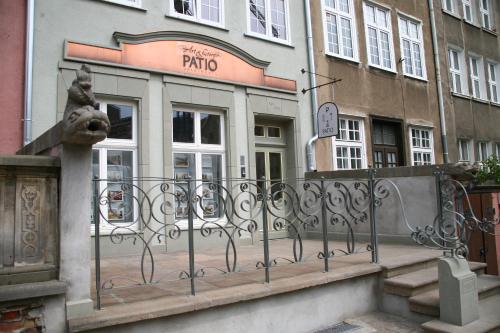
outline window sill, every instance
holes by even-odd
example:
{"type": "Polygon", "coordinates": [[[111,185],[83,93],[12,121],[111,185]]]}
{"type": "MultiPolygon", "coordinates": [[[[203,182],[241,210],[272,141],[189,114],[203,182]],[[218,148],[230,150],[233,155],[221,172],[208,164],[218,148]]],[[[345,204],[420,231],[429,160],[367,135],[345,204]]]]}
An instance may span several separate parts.
{"type": "Polygon", "coordinates": [[[143,12],[147,12],[147,10],[145,8],[138,6],[130,4],[127,4],[116,2],[112,0],[94,0],[94,1],[106,3],[134,10],[142,11],[143,12]]]}
{"type": "Polygon", "coordinates": [[[500,103],[499,102],[495,102],[491,101],[490,103],[492,106],[500,108],[500,103]]]}
{"type": "Polygon", "coordinates": [[[469,21],[467,21],[464,17],[463,22],[469,26],[476,28],[480,30],[483,28],[481,26],[477,24],[472,21],[473,22],[469,21]]]}
{"type": "Polygon", "coordinates": [[[487,28],[483,27],[481,27],[482,31],[483,31],[492,35],[496,37],[498,37],[498,33],[497,31],[491,30],[487,28]]]}
{"type": "Polygon", "coordinates": [[[280,45],[294,49],[295,47],[289,42],[271,38],[263,35],[261,35],[250,33],[244,33],[243,35],[246,37],[258,39],[264,41],[271,43],[280,45]]]}
{"type": "Polygon", "coordinates": [[[337,59],[342,60],[343,60],[357,64],[361,64],[360,63],[359,59],[351,58],[338,55],[333,53],[325,52],[325,55],[328,57],[337,59]]]}
{"type": "Polygon", "coordinates": [[[404,77],[411,79],[413,79],[426,83],[428,83],[428,79],[426,78],[413,75],[409,74],[404,74],[403,73],[404,77]]]}
{"type": "Polygon", "coordinates": [[[453,12],[447,10],[443,8],[442,11],[444,14],[448,14],[447,15],[459,20],[462,20],[462,18],[457,14],[453,12]]]}
{"type": "Polygon", "coordinates": [[[203,21],[200,21],[196,19],[192,19],[185,17],[174,15],[170,15],[166,14],[165,17],[171,19],[180,20],[180,21],[192,23],[197,25],[201,25],[221,30],[229,33],[229,29],[226,29],[223,25],[213,24],[208,23],[203,21]]]}
{"type": "Polygon", "coordinates": [[[483,99],[474,97],[471,97],[471,100],[475,102],[478,102],[484,104],[490,104],[490,101],[488,100],[483,99]]]}
{"type": "Polygon", "coordinates": [[[375,65],[369,64],[368,63],[368,67],[374,69],[384,72],[390,73],[396,75],[398,74],[396,70],[392,69],[390,69],[383,67],[375,65]]]}
{"type": "Polygon", "coordinates": [[[464,99],[471,100],[471,97],[469,95],[465,95],[454,92],[451,92],[451,94],[452,96],[464,99]]]}

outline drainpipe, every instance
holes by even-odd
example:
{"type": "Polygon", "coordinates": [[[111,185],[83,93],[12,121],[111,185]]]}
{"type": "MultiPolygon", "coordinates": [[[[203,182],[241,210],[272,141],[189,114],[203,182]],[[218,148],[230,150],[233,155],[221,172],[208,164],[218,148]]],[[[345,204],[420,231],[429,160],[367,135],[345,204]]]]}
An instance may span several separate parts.
{"type": "MultiPolygon", "coordinates": [[[[314,135],[308,141],[306,145],[307,171],[313,171],[316,169],[315,156],[314,148],[315,142],[318,138],[317,121],[317,110],[318,110],[316,89],[314,89],[309,91],[311,95],[312,115],[313,131],[314,135]]],[[[308,0],[304,0],[307,42],[308,61],[309,71],[309,79],[311,87],[316,87],[316,79],[313,72],[315,72],[314,53],[313,45],[312,26],[311,20],[310,1],[308,0]]]]}
{"type": "Polygon", "coordinates": [[[25,146],[32,141],[32,80],[33,58],[33,46],[34,24],[34,4],[35,0],[27,0],[27,5],[26,48],[25,78],[24,105],[24,127],[23,142],[25,146]]]}
{"type": "Polygon", "coordinates": [[[449,163],[449,158],[447,136],[444,102],[442,84],[441,70],[437,36],[435,20],[435,12],[434,7],[433,0],[428,0],[429,11],[430,17],[430,21],[432,40],[436,72],[437,90],[438,94],[439,110],[441,133],[441,137],[443,153],[443,160],[444,164],[449,163]]]}

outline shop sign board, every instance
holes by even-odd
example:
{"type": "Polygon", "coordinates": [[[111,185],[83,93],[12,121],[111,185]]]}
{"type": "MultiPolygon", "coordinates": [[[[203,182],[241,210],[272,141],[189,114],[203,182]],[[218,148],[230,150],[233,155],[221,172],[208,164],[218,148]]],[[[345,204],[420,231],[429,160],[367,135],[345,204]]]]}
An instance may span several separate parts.
{"type": "Polygon", "coordinates": [[[338,135],[339,126],[338,125],[338,108],[333,102],[328,102],[323,104],[319,107],[317,115],[318,127],[318,137],[321,138],[329,137],[338,135]]]}

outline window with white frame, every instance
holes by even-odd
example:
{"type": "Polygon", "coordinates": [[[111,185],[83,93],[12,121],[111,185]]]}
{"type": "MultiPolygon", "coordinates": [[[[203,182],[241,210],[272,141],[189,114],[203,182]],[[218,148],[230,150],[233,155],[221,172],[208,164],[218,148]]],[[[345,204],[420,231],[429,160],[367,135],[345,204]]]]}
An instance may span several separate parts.
{"type": "Polygon", "coordinates": [[[480,11],[482,27],[491,30],[493,29],[493,25],[491,11],[490,13],[491,7],[490,0],[479,0],[480,4],[480,11]]]}
{"type": "Polygon", "coordinates": [[[366,158],[364,138],[363,122],[357,119],[343,118],[339,118],[339,133],[338,137],[333,139],[334,163],[334,169],[360,169],[366,167],[366,158]]]}
{"type": "Polygon", "coordinates": [[[410,129],[411,154],[412,160],[412,165],[430,165],[434,163],[433,142],[432,131],[428,129],[412,127],[410,129]]]}
{"type": "Polygon", "coordinates": [[[485,85],[484,74],[484,68],[482,58],[470,55],[469,59],[470,67],[470,76],[472,87],[472,97],[480,99],[485,99],[486,97],[485,85]]]}
{"type": "MultiPolygon", "coordinates": [[[[108,115],[111,125],[111,130],[106,139],[93,147],[92,156],[92,170],[94,179],[100,179],[98,191],[101,197],[107,198],[106,205],[100,205],[100,230],[106,231],[118,227],[123,227],[137,230],[135,201],[134,178],[137,174],[137,112],[135,104],[124,101],[100,101],[100,110],[108,115]]],[[[92,230],[95,230],[94,216],[92,216],[92,230]]]]}
{"type": "Polygon", "coordinates": [[[272,40],[283,41],[290,41],[289,30],[288,0],[247,0],[248,16],[249,16],[248,29],[250,34],[266,37],[272,40]]]}
{"type": "Polygon", "coordinates": [[[449,48],[448,53],[449,66],[450,74],[450,88],[453,93],[461,94],[466,95],[467,87],[465,72],[465,64],[464,55],[463,51],[453,48],[449,48]]]}
{"type": "Polygon", "coordinates": [[[471,150],[471,140],[465,139],[459,139],[458,141],[458,145],[459,161],[464,162],[470,162],[472,161],[471,150]]]}
{"type": "Polygon", "coordinates": [[[424,55],[423,48],[422,23],[400,16],[399,19],[399,27],[401,43],[401,52],[403,56],[403,71],[405,75],[415,76],[421,78],[425,78],[426,74],[423,53],[424,55]]]}
{"type": "Polygon", "coordinates": [[[455,12],[455,8],[454,3],[455,0],[442,0],[442,8],[447,11],[454,13],[455,12]]]}
{"type": "Polygon", "coordinates": [[[223,0],[171,0],[171,15],[174,16],[209,24],[223,26],[223,0]]]}
{"type": "Polygon", "coordinates": [[[495,146],[496,146],[495,153],[498,159],[499,157],[500,159],[500,144],[498,141],[495,146]]]}
{"type": "Polygon", "coordinates": [[[477,145],[476,149],[477,153],[477,161],[480,162],[484,161],[485,160],[489,157],[490,153],[489,144],[487,141],[480,141],[476,143],[478,144],[477,145]]]}
{"type": "Polygon", "coordinates": [[[323,16],[326,51],[327,54],[340,57],[354,60],[358,60],[356,25],[354,9],[353,4],[353,0],[323,0],[323,16]]]}
{"type": "MultiPolygon", "coordinates": [[[[193,187],[201,201],[197,206],[195,215],[204,219],[221,217],[221,188],[225,174],[225,150],[224,127],[224,117],[223,113],[201,110],[196,110],[180,108],[174,108],[172,115],[173,157],[173,169],[177,187],[176,191],[179,198],[187,189],[186,179],[193,179],[193,187]]],[[[177,220],[186,219],[188,214],[187,205],[176,204],[175,216],[177,220]]]]}
{"type": "Polygon", "coordinates": [[[367,49],[369,65],[393,71],[395,70],[394,55],[390,12],[388,9],[369,3],[364,3],[364,15],[365,29],[368,42],[367,45],[367,49]]]}
{"type": "Polygon", "coordinates": [[[473,7],[471,3],[472,0],[462,0],[464,17],[464,20],[470,23],[472,23],[474,22],[473,15],[473,7]]]}
{"type": "Polygon", "coordinates": [[[497,71],[498,65],[498,64],[490,62],[488,62],[488,82],[490,97],[490,101],[497,103],[499,102],[498,95],[497,71]]]}
{"type": "Polygon", "coordinates": [[[136,7],[140,8],[141,6],[141,0],[103,0],[106,1],[111,2],[127,6],[136,7]]]}

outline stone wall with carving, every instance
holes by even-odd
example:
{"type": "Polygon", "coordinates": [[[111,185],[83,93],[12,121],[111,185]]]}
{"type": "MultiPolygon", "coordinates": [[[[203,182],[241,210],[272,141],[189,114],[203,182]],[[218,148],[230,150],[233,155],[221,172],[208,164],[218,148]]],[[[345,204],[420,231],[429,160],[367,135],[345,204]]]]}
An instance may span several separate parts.
{"type": "Polygon", "coordinates": [[[58,278],[58,196],[59,162],[57,158],[38,156],[0,156],[0,285],[44,281],[58,278]]]}

